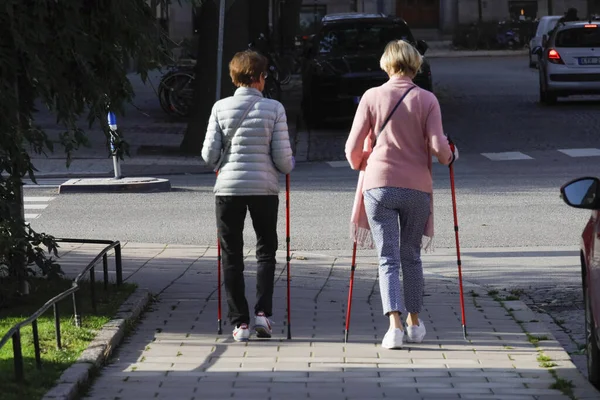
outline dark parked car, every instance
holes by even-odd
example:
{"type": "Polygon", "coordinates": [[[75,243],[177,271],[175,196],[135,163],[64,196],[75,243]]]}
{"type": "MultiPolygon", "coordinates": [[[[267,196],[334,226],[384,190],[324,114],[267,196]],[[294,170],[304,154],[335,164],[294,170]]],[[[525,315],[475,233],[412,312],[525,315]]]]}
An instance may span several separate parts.
{"type": "MultiPolygon", "coordinates": [[[[389,79],[387,75],[380,67],[379,62],[385,47],[390,41],[403,39],[414,45],[422,55],[429,48],[423,40],[416,41],[407,23],[403,19],[377,14],[347,13],[348,14],[327,14],[322,20],[318,31],[307,45],[305,52],[305,60],[302,71],[303,93],[302,106],[306,120],[314,125],[326,118],[343,118],[352,116],[364,92],[370,88],[382,85],[389,79]]],[[[414,80],[416,84],[427,90],[432,91],[431,69],[428,62],[424,61],[421,70],[414,80]]]]}
{"type": "Polygon", "coordinates": [[[580,254],[582,271],[583,293],[585,308],[585,323],[587,358],[589,381],[596,387],[600,389],[600,268],[600,180],[591,176],[577,179],[566,184],[561,189],[561,196],[566,203],[572,207],[592,210],[591,216],[583,231],[581,243],[581,250],[580,254]]]}

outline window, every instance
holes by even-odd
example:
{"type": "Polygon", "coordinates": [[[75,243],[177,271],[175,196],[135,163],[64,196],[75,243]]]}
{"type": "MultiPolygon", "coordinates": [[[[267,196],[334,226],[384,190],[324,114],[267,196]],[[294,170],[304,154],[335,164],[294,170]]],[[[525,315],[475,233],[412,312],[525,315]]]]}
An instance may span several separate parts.
{"type": "Polygon", "coordinates": [[[299,19],[299,34],[304,35],[311,34],[315,33],[317,27],[320,23],[322,18],[327,14],[327,7],[324,5],[303,5],[300,12],[299,19]]]}
{"type": "Polygon", "coordinates": [[[414,41],[410,31],[406,26],[398,24],[378,24],[359,22],[361,23],[344,23],[334,24],[328,27],[324,27],[319,38],[319,53],[329,53],[365,51],[372,51],[381,52],[390,41],[403,39],[413,43],[414,41]]]}
{"type": "Polygon", "coordinates": [[[538,0],[520,0],[518,1],[508,1],[509,11],[511,18],[516,20],[520,19],[527,20],[532,20],[537,17],[538,5],[538,0]]]}
{"type": "Polygon", "coordinates": [[[587,47],[600,47],[600,28],[596,24],[596,28],[588,28],[580,27],[568,29],[558,32],[555,42],[556,47],[568,48],[587,47]]]}

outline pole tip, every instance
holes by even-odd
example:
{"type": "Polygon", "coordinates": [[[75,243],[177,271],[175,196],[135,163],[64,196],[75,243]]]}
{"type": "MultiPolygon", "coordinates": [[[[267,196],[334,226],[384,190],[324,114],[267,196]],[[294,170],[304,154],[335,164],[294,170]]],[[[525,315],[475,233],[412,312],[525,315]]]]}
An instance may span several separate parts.
{"type": "Polygon", "coordinates": [[[350,331],[346,330],[344,332],[344,343],[347,343],[348,342],[349,332],[350,331]]]}
{"type": "Polygon", "coordinates": [[[467,329],[465,325],[462,326],[463,330],[463,335],[465,340],[469,340],[467,338],[468,335],[467,334],[467,329]]]}

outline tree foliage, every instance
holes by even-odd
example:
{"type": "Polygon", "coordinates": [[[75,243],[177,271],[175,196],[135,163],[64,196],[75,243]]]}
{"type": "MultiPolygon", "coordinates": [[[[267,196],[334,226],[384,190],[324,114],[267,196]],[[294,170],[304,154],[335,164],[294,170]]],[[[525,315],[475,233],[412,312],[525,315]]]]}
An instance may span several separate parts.
{"type": "MultiPolygon", "coordinates": [[[[35,181],[35,167],[29,155],[33,152],[39,154],[54,150],[54,145],[59,144],[64,147],[68,164],[72,153],[87,142],[85,133],[78,122],[84,117],[90,128],[95,124],[101,125],[108,141],[109,133],[106,120],[107,108],[122,115],[126,101],[131,103],[134,93],[127,75],[127,63],[131,60],[144,81],[147,77],[147,72],[166,62],[166,43],[147,0],[3,0],[0,4],[0,273],[7,271],[12,276],[23,276],[36,270],[27,267],[35,264],[44,275],[61,271],[46,251],[56,254],[56,244],[53,237],[33,231],[23,220],[21,204],[23,178],[28,176],[35,181]],[[44,131],[35,124],[36,104],[41,104],[56,117],[56,128],[62,131],[58,143],[54,143],[44,131]]],[[[127,153],[127,144],[117,139],[116,147],[120,157],[127,153]]]]}

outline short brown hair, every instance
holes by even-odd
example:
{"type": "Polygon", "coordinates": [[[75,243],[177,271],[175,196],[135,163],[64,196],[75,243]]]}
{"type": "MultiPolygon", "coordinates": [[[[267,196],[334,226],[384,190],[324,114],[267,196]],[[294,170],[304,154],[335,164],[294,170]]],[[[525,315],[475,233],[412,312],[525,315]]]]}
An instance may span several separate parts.
{"type": "Polygon", "coordinates": [[[233,83],[236,87],[243,86],[249,86],[253,83],[259,81],[260,75],[267,71],[268,62],[266,58],[257,52],[253,51],[243,51],[235,54],[229,64],[230,75],[233,83]]]}

